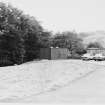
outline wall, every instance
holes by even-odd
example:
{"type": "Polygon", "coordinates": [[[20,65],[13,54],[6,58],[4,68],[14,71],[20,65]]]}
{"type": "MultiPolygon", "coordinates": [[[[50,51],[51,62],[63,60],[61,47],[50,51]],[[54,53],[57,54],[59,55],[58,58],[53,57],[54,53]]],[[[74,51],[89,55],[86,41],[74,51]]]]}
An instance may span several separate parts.
{"type": "Polygon", "coordinates": [[[52,58],[52,60],[57,59],[67,59],[67,58],[69,54],[69,52],[67,48],[41,48],[40,51],[40,59],[47,59],[51,60],[52,58]]]}

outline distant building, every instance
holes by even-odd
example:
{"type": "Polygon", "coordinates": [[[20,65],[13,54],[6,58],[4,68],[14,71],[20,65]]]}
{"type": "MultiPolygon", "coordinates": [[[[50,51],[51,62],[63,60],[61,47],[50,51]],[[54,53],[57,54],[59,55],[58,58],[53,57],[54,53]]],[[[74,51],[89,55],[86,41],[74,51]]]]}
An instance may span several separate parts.
{"type": "Polygon", "coordinates": [[[40,51],[40,59],[47,59],[51,60],[58,59],[67,59],[70,52],[69,51],[67,48],[57,48],[59,47],[55,48],[51,47],[52,48],[41,48],[40,51]]]}
{"type": "Polygon", "coordinates": [[[89,54],[93,55],[101,53],[104,55],[105,55],[105,48],[88,48],[87,51],[87,53],[91,53],[89,54]]]}

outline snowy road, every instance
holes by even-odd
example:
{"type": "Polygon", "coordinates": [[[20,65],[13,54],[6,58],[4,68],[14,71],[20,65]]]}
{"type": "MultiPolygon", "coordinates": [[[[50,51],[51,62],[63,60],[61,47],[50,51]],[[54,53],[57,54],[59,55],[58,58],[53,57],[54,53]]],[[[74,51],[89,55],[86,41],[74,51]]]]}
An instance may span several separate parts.
{"type": "Polygon", "coordinates": [[[46,94],[38,95],[37,97],[35,96],[29,97],[23,101],[26,102],[47,102],[51,103],[68,102],[79,103],[83,102],[90,103],[102,103],[104,102],[105,104],[105,68],[101,70],[98,70],[83,78],[78,80],[63,88],[59,89],[55,91],[44,93],[46,94]]]}
{"type": "Polygon", "coordinates": [[[6,69],[2,68],[1,67],[0,74],[0,81],[1,85],[0,92],[0,102],[16,102],[14,103],[20,102],[24,102],[28,103],[32,102],[39,103],[64,103],[68,102],[73,103],[80,103],[78,102],[90,103],[94,102],[95,103],[105,102],[105,66],[105,62],[95,62],[91,61],[87,62],[79,60],[66,60],[62,61],[42,61],[38,63],[34,63],[34,62],[30,64],[14,67],[10,67],[6,69]],[[42,85],[43,87],[39,86],[42,85]],[[41,77],[41,78],[38,77],[42,76],[41,77]],[[42,93],[39,92],[42,91],[42,93]]]}

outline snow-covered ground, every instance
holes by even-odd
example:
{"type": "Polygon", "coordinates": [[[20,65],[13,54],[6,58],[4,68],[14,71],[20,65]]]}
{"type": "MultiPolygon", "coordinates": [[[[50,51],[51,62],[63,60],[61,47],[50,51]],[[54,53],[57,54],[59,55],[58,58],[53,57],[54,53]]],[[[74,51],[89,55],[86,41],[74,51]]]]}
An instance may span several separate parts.
{"type": "MultiPolygon", "coordinates": [[[[99,96],[102,93],[97,92],[94,91],[98,89],[97,87],[99,86],[98,82],[95,80],[99,79],[99,83],[100,83],[104,82],[105,78],[105,70],[104,72],[105,66],[105,61],[103,62],[88,61],[76,60],[43,60],[41,61],[35,61],[17,66],[5,67],[1,67],[0,70],[0,102],[52,102],[50,101],[55,102],[63,102],[61,101],[68,102],[72,102],[73,100],[80,101],[82,100],[82,98],[90,97],[91,100],[91,96],[90,96],[84,92],[87,92],[88,94],[88,89],[92,90],[91,89],[92,86],[93,91],[91,91],[93,96],[98,94],[99,93],[99,96]],[[100,76],[100,71],[103,71],[101,79],[103,81],[100,81],[100,77],[97,76],[99,75],[100,76]],[[94,79],[96,84],[94,85],[94,79]],[[92,74],[95,74],[93,76],[92,78],[92,74]],[[80,82],[75,82],[77,81],[82,81],[80,82]],[[93,81],[92,83],[91,85],[91,81],[93,81]],[[95,90],[94,89],[95,86],[96,86],[95,90]],[[96,77],[95,75],[96,72],[96,77]],[[90,80],[90,85],[89,83],[90,80]],[[89,76],[90,74],[90,78],[89,76]],[[103,80],[102,78],[103,76],[103,80]]],[[[104,90],[105,87],[105,85],[102,85],[104,88],[101,88],[104,90]]]]}

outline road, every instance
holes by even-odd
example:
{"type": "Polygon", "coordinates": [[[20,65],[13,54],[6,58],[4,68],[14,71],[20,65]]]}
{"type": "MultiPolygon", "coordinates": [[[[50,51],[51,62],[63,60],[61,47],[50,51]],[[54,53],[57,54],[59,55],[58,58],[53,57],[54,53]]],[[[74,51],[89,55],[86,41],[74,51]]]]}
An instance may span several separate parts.
{"type": "Polygon", "coordinates": [[[105,102],[105,66],[104,68],[100,70],[96,70],[96,71],[83,78],[76,81],[70,84],[68,84],[68,86],[61,88],[55,91],[49,92],[47,92],[41,95],[28,97],[28,98],[23,101],[26,102],[39,102],[44,103],[42,102],[49,103],[64,103],[68,102],[73,103],[101,103],[105,102]]]}
{"type": "MultiPolygon", "coordinates": [[[[95,69],[95,70],[87,75],[84,76],[80,78],[75,80],[75,81],[68,83],[66,86],[60,87],[54,90],[51,90],[47,92],[42,93],[37,95],[33,93],[31,96],[20,98],[22,99],[15,98],[17,99],[7,98],[1,99],[0,102],[7,102],[22,103],[40,103],[105,103],[105,66],[105,62],[86,62],[86,64],[85,65],[81,60],[79,64],[78,61],[69,61],[78,65],[83,63],[83,66],[79,65],[80,66],[79,69],[83,69],[87,68],[88,71],[88,68],[92,68],[95,69]],[[88,66],[85,66],[89,63],[93,63],[91,64],[96,65],[95,68],[89,64],[88,66]]],[[[27,88],[26,86],[25,89],[27,88]]],[[[20,94],[21,96],[21,93],[20,94]]]]}

